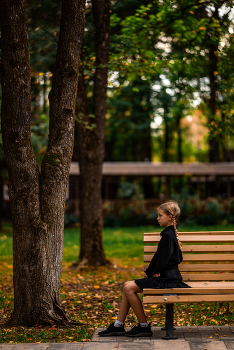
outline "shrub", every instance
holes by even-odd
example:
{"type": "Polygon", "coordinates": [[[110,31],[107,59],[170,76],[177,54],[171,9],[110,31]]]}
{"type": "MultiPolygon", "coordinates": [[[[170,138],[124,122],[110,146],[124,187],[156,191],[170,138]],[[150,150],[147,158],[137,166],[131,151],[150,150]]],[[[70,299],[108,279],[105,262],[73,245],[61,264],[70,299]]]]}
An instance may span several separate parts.
{"type": "Polygon", "coordinates": [[[79,217],[75,216],[77,215],[71,214],[66,214],[65,212],[64,219],[64,228],[70,227],[71,226],[80,222],[79,217]]]}
{"type": "Polygon", "coordinates": [[[218,200],[210,200],[206,206],[206,210],[208,214],[211,214],[219,216],[223,214],[224,213],[222,204],[220,204],[216,201],[218,200]]]}
{"type": "Polygon", "coordinates": [[[142,199],[143,199],[143,194],[141,189],[139,185],[135,183],[129,182],[123,181],[125,182],[121,182],[120,185],[118,192],[118,198],[135,199],[139,200],[142,199]]]}
{"type": "Polygon", "coordinates": [[[112,213],[110,213],[104,217],[103,222],[103,226],[106,227],[119,227],[119,221],[117,217],[112,213]]]}
{"type": "Polygon", "coordinates": [[[230,214],[234,215],[234,199],[233,197],[229,205],[230,213],[230,214]]]}

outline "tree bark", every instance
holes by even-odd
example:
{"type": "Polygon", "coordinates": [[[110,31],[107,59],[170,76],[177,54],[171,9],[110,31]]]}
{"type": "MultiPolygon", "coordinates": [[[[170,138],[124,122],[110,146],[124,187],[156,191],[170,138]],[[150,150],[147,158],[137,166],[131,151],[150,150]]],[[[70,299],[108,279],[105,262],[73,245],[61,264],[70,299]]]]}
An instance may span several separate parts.
{"type": "MultiPolygon", "coordinates": [[[[218,60],[216,53],[218,50],[218,44],[216,43],[211,43],[211,44],[209,48],[209,69],[210,91],[210,95],[209,104],[210,112],[209,123],[210,123],[215,120],[216,110],[216,101],[217,85],[215,72],[217,72],[218,60]]],[[[209,140],[209,161],[212,162],[219,162],[220,160],[219,142],[213,135],[212,139],[209,140]]],[[[218,9],[217,5],[216,7],[215,5],[215,11],[214,16],[217,20],[219,18],[218,9]]],[[[216,34],[219,35],[219,33],[216,34]]]]}
{"type": "MultiPolygon", "coordinates": [[[[216,114],[216,98],[217,84],[216,80],[215,73],[217,70],[217,57],[215,53],[218,49],[217,45],[212,45],[209,50],[209,68],[210,90],[210,96],[209,105],[211,116],[210,114],[209,123],[213,121],[216,114]]],[[[219,144],[218,140],[214,137],[213,138],[209,140],[209,158],[210,162],[217,162],[220,160],[219,153],[219,144]]]]}
{"type": "Polygon", "coordinates": [[[95,38],[95,46],[96,56],[93,99],[93,113],[96,119],[91,119],[91,122],[96,124],[96,127],[91,130],[84,125],[84,121],[89,122],[88,111],[88,105],[85,87],[85,81],[83,75],[79,81],[76,113],[82,115],[82,122],[77,123],[78,131],[78,140],[80,175],[80,210],[81,246],[79,256],[80,261],[79,266],[89,265],[87,266],[103,265],[108,263],[104,253],[102,234],[103,223],[102,212],[102,199],[101,195],[102,175],[102,166],[104,158],[105,138],[106,97],[108,72],[109,49],[110,41],[110,0],[92,0],[92,8],[94,19],[96,35],[95,38]]]}
{"type": "Polygon", "coordinates": [[[0,173],[0,231],[2,230],[2,226],[3,214],[3,178],[1,172],[0,173]]]}
{"type": "Polygon", "coordinates": [[[178,162],[181,163],[183,162],[182,145],[182,138],[181,121],[181,115],[177,115],[176,120],[177,138],[178,136],[177,145],[177,152],[178,162]]]}
{"type": "Polygon", "coordinates": [[[166,114],[164,117],[165,128],[164,133],[164,145],[163,156],[163,160],[164,162],[168,162],[169,160],[169,151],[170,137],[169,118],[166,114]]]}
{"type": "Polygon", "coordinates": [[[63,0],[62,7],[61,27],[56,62],[50,97],[50,129],[48,150],[43,160],[40,174],[32,146],[30,129],[31,109],[30,63],[29,59],[27,17],[27,0],[19,0],[11,1],[3,0],[1,8],[2,12],[2,131],[4,151],[8,166],[9,180],[9,192],[12,212],[13,230],[13,272],[14,294],[14,310],[7,324],[11,326],[33,326],[37,324],[68,324],[68,319],[60,303],[60,279],[62,259],[65,199],[73,145],[74,117],[80,53],[83,35],[85,15],[85,0],[63,0]]]}

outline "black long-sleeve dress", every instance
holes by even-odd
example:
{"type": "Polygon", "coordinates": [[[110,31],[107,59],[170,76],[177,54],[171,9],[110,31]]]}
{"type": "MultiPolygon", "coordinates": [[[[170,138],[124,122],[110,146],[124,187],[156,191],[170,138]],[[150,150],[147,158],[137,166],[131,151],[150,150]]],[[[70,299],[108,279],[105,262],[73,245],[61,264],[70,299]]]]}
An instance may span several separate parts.
{"type": "Polygon", "coordinates": [[[160,233],[161,237],[157,250],[152,259],[148,267],[145,272],[148,278],[138,279],[134,281],[140,289],[147,288],[163,289],[166,288],[191,288],[187,284],[182,281],[182,277],[178,268],[178,265],[183,261],[182,253],[178,246],[178,244],[173,225],[167,227],[160,233]],[[153,275],[160,273],[160,277],[153,277],[153,275]]]}

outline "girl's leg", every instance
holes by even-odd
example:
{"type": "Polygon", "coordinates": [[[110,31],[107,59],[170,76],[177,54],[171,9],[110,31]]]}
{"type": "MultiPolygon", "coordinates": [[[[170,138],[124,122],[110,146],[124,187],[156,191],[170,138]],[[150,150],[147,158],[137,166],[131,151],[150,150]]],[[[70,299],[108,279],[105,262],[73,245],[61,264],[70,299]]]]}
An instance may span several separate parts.
{"type": "Polygon", "coordinates": [[[123,291],[123,295],[120,308],[118,315],[117,320],[121,322],[124,322],[129,310],[130,306],[131,306],[137,318],[140,323],[146,323],[147,321],[144,312],[142,304],[137,294],[138,293],[142,292],[142,290],[138,287],[134,281],[129,281],[125,283],[123,291]]]}
{"type": "MultiPolygon", "coordinates": [[[[117,320],[124,323],[125,320],[129,311],[130,306],[130,302],[129,304],[127,297],[125,293],[125,289],[123,287],[123,293],[121,302],[120,307],[117,318],[117,320]]],[[[129,283],[132,281],[129,281],[125,283],[124,287],[129,283]]]]}

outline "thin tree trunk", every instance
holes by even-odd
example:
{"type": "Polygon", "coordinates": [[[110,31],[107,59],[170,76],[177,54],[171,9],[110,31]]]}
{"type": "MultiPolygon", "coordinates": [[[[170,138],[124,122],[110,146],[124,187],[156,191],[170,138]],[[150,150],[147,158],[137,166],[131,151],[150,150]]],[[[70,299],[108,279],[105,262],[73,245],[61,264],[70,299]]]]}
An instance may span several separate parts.
{"type": "MultiPolygon", "coordinates": [[[[209,124],[213,121],[216,114],[216,97],[217,85],[216,80],[215,73],[217,70],[217,58],[215,53],[218,49],[216,45],[212,45],[209,52],[209,65],[210,73],[209,71],[210,85],[210,96],[209,105],[211,114],[209,120],[209,124]]],[[[209,158],[210,162],[217,162],[220,160],[219,153],[219,144],[218,140],[214,137],[213,138],[209,140],[209,158]]]]}
{"type": "Polygon", "coordinates": [[[62,258],[65,197],[73,146],[74,116],[80,52],[83,35],[85,12],[85,0],[63,0],[61,26],[56,63],[50,97],[51,108],[50,115],[50,130],[48,150],[43,160],[41,174],[37,164],[31,141],[30,125],[31,115],[30,67],[28,45],[27,10],[27,0],[16,0],[12,2],[3,0],[1,8],[2,12],[2,125],[3,145],[8,167],[9,179],[9,192],[11,204],[13,227],[13,272],[14,294],[14,310],[7,324],[11,326],[33,326],[37,324],[68,324],[68,319],[63,309],[60,305],[60,278],[62,258]]]}
{"type": "Polygon", "coordinates": [[[2,226],[3,214],[3,178],[1,172],[0,173],[0,231],[2,230],[2,226]]]}
{"type": "MultiPolygon", "coordinates": [[[[209,106],[211,115],[210,115],[209,119],[209,123],[210,123],[215,120],[216,110],[216,97],[217,87],[216,76],[215,72],[217,72],[218,59],[216,53],[218,50],[218,45],[216,44],[211,44],[209,48],[209,71],[210,89],[210,93],[209,106]]],[[[209,158],[210,162],[218,162],[220,161],[219,148],[219,143],[217,139],[213,135],[212,139],[209,140],[209,158]]],[[[218,7],[216,6],[214,17],[218,19],[219,16],[218,11],[218,7]]]]}
{"type": "Polygon", "coordinates": [[[176,123],[177,134],[178,138],[177,143],[177,152],[178,162],[181,163],[183,162],[182,145],[182,140],[181,123],[181,116],[179,116],[181,115],[177,116],[176,123]]]}
{"type": "MultiPolygon", "coordinates": [[[[94,80],[93,107],[93,113],[96,118],[91,120],[97,126],[91,130],[87,129],[83,122],[77,124],[78,128],[79,161],[80,171],[80,200],[81,226],[81,245],[79,257],[80,261],[80,266],[87,265],[91,266],[98,265],[103,265],[108,262],[105,257],[103,245],[102,232],[103,225],[101,188],[102,182],[102,166],[104,158],[105,136],[106,98],[108,70],[110,35],[110,0],[92,0],[92,8],[94,19],[96,34],[95,40],[96,62],[96,68],[94,80]]],[[[85,90],[84,76],[80,81],[78,89],[77,112],[83,114],[83,121],[89,121],[88,113],[87,98],[85,90]]]]}
{"type": "Polygon", "coordinates": [[[163,160],[164,162],[168,162],[169,160],[169,144],[170,138],[169,131],[170,133],[169,125],[169,121],[167,116],[164,116],[165,129],[164,132],[164,145],[163,156],[163,160]]]}
{"type": "Polygon", "coordinates": [[[150,163],[152,159],[151,140],[151,133],[150,124],[149,122],[149,127],[146,131],[145,129],[144,135],[142,141],[142,160],[145,161],[150,161],[150,163]]]}

